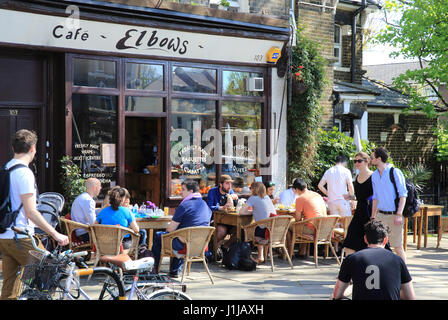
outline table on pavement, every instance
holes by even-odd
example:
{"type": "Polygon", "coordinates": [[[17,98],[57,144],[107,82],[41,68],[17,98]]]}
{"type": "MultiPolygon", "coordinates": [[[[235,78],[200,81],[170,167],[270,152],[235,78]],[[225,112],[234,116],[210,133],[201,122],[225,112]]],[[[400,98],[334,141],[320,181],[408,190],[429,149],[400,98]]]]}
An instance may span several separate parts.
{"type": "Polygon", "coordinates": [[[172,220],[173,216],[169,215],[165,216],[161,216],[157,218],[150,218],[152,217],[144,218],[136,218],[136,221],[139,226],[139,228],[148,230],[148,249],[152,249],[153,230],[164,229],[166,229],[168,225],[172,220]]]}
{"type": "Polygon", "coordinates": [[[253,214],[241,215],[237,211],[230,212],[219,210],[217,211],[213,211],[213,218],[215,230],[215,235],[213,238],[213,248],[215,253],[218,247],[216,233],[218,223],[219,224],[223,224],[227,225],[236,226],[237,230],[236,236],[237,240],[241,240],[241,232],[242,226],[249,225],[253,220],[253,214]]]}
{"type": "MultiPolygon", "coordinates": [[[[410,219],[414,219],[414,224],[413,239],[415,243],[416,237],[416,233],[418,238],[417,243],[417,249],[421,249],[421,240],[423,221],[425,226],[424,231],[424,247],[427,248],[428,219],[429,216],[438,216],[438,225],[437,232],[438,236],[437,247],[438,249],[442,235],[441,224],[441,217],[444,206],[436,205],[425,204],[420,206],[419,211],[410,219]],[[418,223],[418,229],[416,228],[418,223]]],[[[410,218],[405,218],[404,225],[404,239],[403,244],[404,250],[406,250],[407,242],[407,233],[408,219],[410,218]]]]}

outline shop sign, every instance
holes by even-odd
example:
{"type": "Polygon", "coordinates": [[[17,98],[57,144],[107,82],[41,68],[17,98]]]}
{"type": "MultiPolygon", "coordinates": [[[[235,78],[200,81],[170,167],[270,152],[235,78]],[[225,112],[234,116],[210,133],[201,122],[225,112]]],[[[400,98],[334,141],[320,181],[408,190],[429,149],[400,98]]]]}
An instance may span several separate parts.
{"type": "Polygon", "coordinates": [[[132,54],[155,57],[169,57],[245,63],[266,63],[266,53],[273,47],[282,47],[283,43],[278,41],[194,33],[172,30],[102,22],[97,21],[83,20],[81,11],[79,23],[72,23],[73,19],[33,13],[0,9],[0,39],[0,43],[16,44],[57,48],[65,48],[70,51],[82,50],[132,54]]]}

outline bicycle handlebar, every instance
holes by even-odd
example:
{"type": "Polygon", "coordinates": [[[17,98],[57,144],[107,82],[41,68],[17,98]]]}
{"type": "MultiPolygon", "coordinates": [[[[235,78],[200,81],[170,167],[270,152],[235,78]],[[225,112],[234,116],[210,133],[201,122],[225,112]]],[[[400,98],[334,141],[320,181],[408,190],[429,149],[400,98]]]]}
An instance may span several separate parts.
{"type": "MultiPolygon", "coordinates": [[[[29,232],[27,229],[22,229],[15,226],[13,226],[12,229],[15,232],[19,234],[28,236],[32,243],[33,248],[37,251],[41,252],[42,253],[46,256],[54,256],[52,253],[44,249],[42,249],[38,247],[34,238],[29,232]]],[[[73,259],[79,257],[87,255],[89,253],[86,251],[77,252],[73,253],[70,249],[58,255],[55,256],[60,258],[64,257],[68,257],[69,259],[73,259]]]]}

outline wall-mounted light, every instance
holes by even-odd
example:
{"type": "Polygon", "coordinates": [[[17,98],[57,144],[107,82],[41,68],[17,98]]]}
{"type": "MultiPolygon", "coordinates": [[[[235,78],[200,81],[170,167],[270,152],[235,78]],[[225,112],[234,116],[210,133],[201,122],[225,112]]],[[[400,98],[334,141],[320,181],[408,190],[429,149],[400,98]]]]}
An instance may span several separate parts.
{"type": "Polygon", "coordinates": [[[405,133],[405,142],[411,142],[412,140],[413,133],[411,132],[407,133],[405,133]]]}
{"type": "Polygon", "coordinates": [[[388,132],[380,132],[380,140],[381,142],[385,142],[387,140],[388,132]]]}

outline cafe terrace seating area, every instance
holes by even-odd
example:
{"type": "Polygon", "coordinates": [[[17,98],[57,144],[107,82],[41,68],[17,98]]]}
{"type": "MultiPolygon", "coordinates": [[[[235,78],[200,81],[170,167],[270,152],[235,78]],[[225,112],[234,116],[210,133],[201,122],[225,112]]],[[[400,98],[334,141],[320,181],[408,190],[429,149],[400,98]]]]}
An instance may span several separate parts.
{"type": "MultiPolygon", "coordinates": [[[[290,270],[296,268],[298,264],[314,261],[315,268],[319,268],[320,263],[340,265],[344,257],[344,250],[339,250],[339,256],[336,252],[336,247],[341,245],[346,235],[348,226],[352,217],[342,217],[331,215],[299,221],[294,221],[294,208],[277,208],[277,216],[255,222],[251,214],[245,215],[240,215],[235,211],[213,211],[214,225],[207,227],[195,227],[178,230],[162,237],[162,262],[159,266],[159,271],[166,272],[168,260],[175,256],[170,244],[174,236],[181,238],[186,244],[186,250],[181,254],[185,261],[181,277],[187,279],[195,278],[195,274],[205,272],[213,285],[214,279],[209,264],[223,268],[220,261],[211,261],[206,259],[205,251],[212,247],[216,253],[217,246],[214,234],[217,224],[222,223],[236,226],[237,230],[236,236],[238,240],[254,243],[254,230],[257,225],[265,225],[269,231],[269,241],[265,244],[264,253],[265,257],[263,265],[269,266],[272,272],[289,265],[290,270]],[[307,245],[307,255],[306,259],[293,263],[300,244],[307,245]],[[305,224],[314,226],[315,230],[314,236],[300,232],[305,224]],[[202,262],[203,269],[194,268],[195,272],[190,274],[192,262],[202,262]],[[240,235],[245,235],[243,240],[240,235]]],[[[139,235],[134,233],[131,229],[115,226],[94,225],[90,226],[71,221],[69,216],[60,219],[64,231],[69,235],[70,249],[77,251],[87,250],[92,252],[90,263],[96,265],[100,264],[102,255],[112,255],[122,252],[121,242],[125,234],[131,234],[133,241],[128,253],[133,257],[137,257],[138,241],[139,235]],[[80,242],[73,230],[78,228],[83,228],[89,231],[91,242],[80,242]]],[[[448,233],[448,217],[442,217],[443,206],[423,205],[415,216],[409,219],[405,219],[404,245],[406,249],[409,236],[408,227],[409,220],[413,220],[412,239],[418,249],[428,247],[428,217],[434,216],[438,223],[436,247],[439,248],[443,233],[448,233]]],[[[171,220],[174,209],[165,210],[165,215],[153,216],[138,215],[136,219],[140,228],[148,230],[148,248],[151,249],[153,233],[158,230],[165,230],[171,220]]],[[[252,245],[252,255],[256,254],[256,246],[252,245]]]]}

